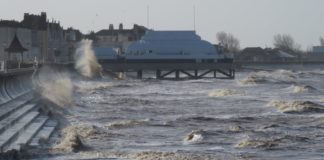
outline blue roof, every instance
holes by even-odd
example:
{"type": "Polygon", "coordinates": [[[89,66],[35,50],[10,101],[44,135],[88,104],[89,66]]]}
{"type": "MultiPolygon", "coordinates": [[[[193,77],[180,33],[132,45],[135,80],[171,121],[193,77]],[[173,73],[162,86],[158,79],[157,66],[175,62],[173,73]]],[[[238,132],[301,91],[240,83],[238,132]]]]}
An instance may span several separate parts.
{"type": "Polygon", "coordinates": [[[220,57],[216,50],[214,46],[210,43],[201,39],[196,33],[195,31],[157,31],[149,30],[145,34],[140,41],[135,42],[129,45],[126,51],[126,58],[169,58],[182,58],[186,59],[201,58],[212,58],[216,59],[220,57]]]}
{"type": "Polygon", "coordinates": [[[93,50],[98,60],[99,59],[111,59],[116,58],[117,54],[117,53],[113,48],[109,47],[94,47],[93,50]]]}

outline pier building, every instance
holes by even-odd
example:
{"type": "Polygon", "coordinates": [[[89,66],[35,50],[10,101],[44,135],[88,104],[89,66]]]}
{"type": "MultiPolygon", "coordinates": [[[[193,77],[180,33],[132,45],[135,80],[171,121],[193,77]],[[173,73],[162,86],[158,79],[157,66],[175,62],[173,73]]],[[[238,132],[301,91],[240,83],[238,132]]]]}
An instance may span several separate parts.
{"type": "MultiPolygon", "coordinates": [[[[143,37],[139,40],[129,44],[124,52],[120,53],[116,53],[116,56],[104,57],[100,57],[98,58],[103,68],[112,72],[137,72],[137,77],[142,79],[144,71],[154,71],[158,79],[166,78],[174,73],[176,79],[180,79],[182,74],[189,78],[200,78],[204,77],[210,73],[213,73],[213,77],[217,77],[217,72],[226,77],[221,78],[235,78],[235,73],[234,66],[231,60],[218,53],[214,46],[210,43],[201,39],[194,31],[160,31],[148,30],[143,37]]],[[[106,54],[114,54],[112,51],[106,54]]],[[[98,50],[96,54],[99,54],[98,50]]]]}

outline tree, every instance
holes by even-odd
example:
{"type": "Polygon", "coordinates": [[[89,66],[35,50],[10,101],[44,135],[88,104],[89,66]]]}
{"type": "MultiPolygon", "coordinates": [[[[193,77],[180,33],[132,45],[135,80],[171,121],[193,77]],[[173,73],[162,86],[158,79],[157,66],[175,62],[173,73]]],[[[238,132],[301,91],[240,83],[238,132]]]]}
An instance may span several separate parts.
{"type": "Polygon", "coordinates": [[[324,38],[322,37],[319,38],[320,44],[322,46],[324,46],[324,38]]]}
{"type": "Polygon", "coordinates": [[[224,50],[234,53],[238,53],[240,50],[240,43],[238,39],[231,34],[230,33],[222,32],[218,32],[216,36],[220,46],[224,48],[224,50]]]}
{"type": "Polygon", "coordinates": [[[291,38],[293,37],[287,34],[278,34],[274,36],[274,45],[275,47],[283,50],[286,51],[290,52],[291,51],[299,53],[301,52],[301,45],[295,42],[293,38],[291,38]]]}

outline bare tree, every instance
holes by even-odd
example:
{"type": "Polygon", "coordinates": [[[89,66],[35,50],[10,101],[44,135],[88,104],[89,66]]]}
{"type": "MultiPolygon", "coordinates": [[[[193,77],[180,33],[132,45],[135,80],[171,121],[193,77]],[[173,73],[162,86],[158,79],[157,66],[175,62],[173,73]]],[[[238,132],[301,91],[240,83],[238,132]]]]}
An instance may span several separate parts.
{"type": "Polygon", "coordinates": [[[320,44],[322,46],[324,46],[324,38],[322,37],[319,38],[320,44]]]}
{"type": "Polygon", "coordinates": [[[287,34],[279,34],[274,36],[274,46],[277,48],[287,51],[293,51],[298,53],[301,52],[301,45],[296,43],[292,37],[293,36],[291,36],[287,34]]]}
{"type": "Polygon", "coordinates": [[[240,49],[240,43],[238,39],[231,34],[230,33],[222,32],[218,32],[216,36],[217,36],[217,40],[219,41],[219,45],[225,49],[227,51],[234,53],[238,53],[240,49]]]}

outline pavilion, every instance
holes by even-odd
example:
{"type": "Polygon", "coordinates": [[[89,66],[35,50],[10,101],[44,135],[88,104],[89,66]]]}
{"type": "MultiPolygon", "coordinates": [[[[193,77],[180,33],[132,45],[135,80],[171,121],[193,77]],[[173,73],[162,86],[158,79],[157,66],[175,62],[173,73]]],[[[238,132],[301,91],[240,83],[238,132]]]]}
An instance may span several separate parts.
{"type": "Polygon", "coordinates": [[[25,52],[29,50],[25,48],[24,48],[18,38],[16,34],[15,35],[9,47],[4,50],[9,53],[9,54],[8,58],[10,62],[11,58],[11,53],[20,53],[21,55],[21,62],[18,62],[18,68],[20,68],[20,63],[24,62],[23,61],[23,52],[25,52]]]}

